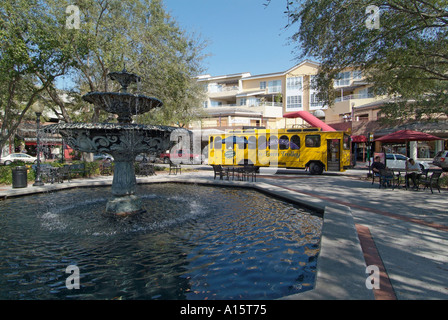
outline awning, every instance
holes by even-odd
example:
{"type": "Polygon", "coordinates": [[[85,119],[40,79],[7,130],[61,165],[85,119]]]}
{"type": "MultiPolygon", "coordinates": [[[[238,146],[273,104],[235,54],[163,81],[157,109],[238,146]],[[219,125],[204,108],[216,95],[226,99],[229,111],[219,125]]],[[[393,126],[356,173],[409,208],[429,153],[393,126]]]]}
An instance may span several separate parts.
{"type": "Polygon", "coordinates": [[[292,112],[286,113],[282,116],[285,118],[301,118],[307,122],[311,125],[322,129],[322,131],[336,131],[335,129],[330,126],[310,113],[306,111],[295,111],[297,112],[292,112]]]}
{"type": "Polygon", "coordinates": [[[352,142],[359,143],[363,143],[367,142],[367,137],[366,137],[363,135],[356,135],[358,136],[352,136],[352,138],[351,136],[352,142]]]}

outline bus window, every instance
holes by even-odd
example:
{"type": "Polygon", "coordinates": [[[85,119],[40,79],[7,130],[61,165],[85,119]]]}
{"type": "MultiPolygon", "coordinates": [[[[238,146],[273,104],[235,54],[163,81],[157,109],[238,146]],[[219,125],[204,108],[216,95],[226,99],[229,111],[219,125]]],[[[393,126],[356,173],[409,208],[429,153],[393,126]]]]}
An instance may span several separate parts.
{"type": "Polygon", "coordinates": [[[246,149],[247,147],[247,141],[246,137],[237,137],[237,140],[236,141],[238,145],[238,147],[241,151],[241,149],[246,149]]]}
{"type": "Polygon", "coordinates": [[[257,143],[256,143],[257,141],[255,136],[250,136],[248,139],[248,149],[256,149],[257,147],[257,143]]]}
{"type": "Polygon", "coordinates": [[[270,149],[272,149],[276,150],[278,147],[278,140],[277,136],[271,136],[269,137],[269,141],[268,145],[270,149]]]}
{"type": "Polygon", "coordinates": [[[220,137],[216,137],[215,141],[214,142],[214,148],[217,149],[221,149],[222,145],[222,139],[220,137]]]}
{"type": "Polygon", "coordinates": [[[307,135],[305,141],[305,146],[308,147],[320,147],[321,145],[321,136],[319,135],[307,135]]]}
{"type": "Polygon", "coordinates": [[[288,136],[284,135],[280,137],[279,142],[279,150],[285,150],[289,149],[289,140],[288,136]]]}
{"type": "Polygon", "coordinates": [[[261,150],[265,150],[267,146],[266,140],[266,136],[264,135],[260,135],[258,139],[258,149],[261,150]]]}
{"type": "Polygon", "coordinates": [[[300,137],[297,135],[293,135],[291,138],[290,145],[290,149],[293,150],[299,150],[300,148],[300,137]]]}
{"type": "Polygon", "coordinates": [[[210,145],[210,149],[214,149],[214,145],[213,140],[214,142],[214,137],[212,136],[210,136],[210,140],[209,145],[210,145]]]}

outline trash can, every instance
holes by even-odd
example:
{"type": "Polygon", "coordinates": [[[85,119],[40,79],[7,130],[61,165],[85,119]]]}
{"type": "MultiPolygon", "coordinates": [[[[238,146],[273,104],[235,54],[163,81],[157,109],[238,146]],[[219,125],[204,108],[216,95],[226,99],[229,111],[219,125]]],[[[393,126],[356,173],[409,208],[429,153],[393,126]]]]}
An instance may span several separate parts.
{"type": "Polygon", "coordinates": [[[12,169],[12,187],[15,188],[22,188],[27,187],[27,167],[25,166],[17,166],[12,169]]]}

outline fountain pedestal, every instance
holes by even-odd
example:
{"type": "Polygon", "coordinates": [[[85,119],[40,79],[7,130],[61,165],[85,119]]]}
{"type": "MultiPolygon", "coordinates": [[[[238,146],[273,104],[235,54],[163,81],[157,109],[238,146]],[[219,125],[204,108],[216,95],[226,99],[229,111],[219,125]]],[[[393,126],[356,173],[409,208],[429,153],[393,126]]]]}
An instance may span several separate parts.
{"type": "Polygon", "coordinates": [[[122,216],[131,215],[137,213],[141,213],[146,211],[143,206],[139,198],[134,195],[136,186],[136,180],[133,161],[125,161],[115,161],[114,173],[112,187],[112,194],[114,195],[114,199],[108,201],[106,208],[106,212],[122,216]]]}

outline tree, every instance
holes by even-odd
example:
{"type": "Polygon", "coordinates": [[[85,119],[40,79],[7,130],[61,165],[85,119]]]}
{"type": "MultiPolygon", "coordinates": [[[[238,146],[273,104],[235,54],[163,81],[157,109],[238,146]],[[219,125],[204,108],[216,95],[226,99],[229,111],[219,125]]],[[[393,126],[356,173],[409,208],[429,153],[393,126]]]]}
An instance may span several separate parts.
{"type": "Polygon", "coordinates": [[[53,85],[56,78],[76,66],[76,62],[72,58],[74,54],[81,55],[86,51],[83,45],[83,36],[61,27],[64,17],[51,9],[44,2],[37,0],[5,0],[0,3],[0,108],[2,116],[0,134],[0,149],[14,134],[19,125],[27,116],[27,112],[32,104],[53,85]]]}
{"type": "Polygon", "coordinates": [[[418,116],[433,117],[438,114],[448,115],[447,92],[448,84],[448,0],[345,0],[341,1],[315,0],[292,1],[288,0],[286,5],[289,19],[288,26],[298,28],[292,39],[302,53],[299,58],[313,57],[321,62],[321,72],[316,80],[321,97],[325,97],[330,104],[336,96],[332,84],[338,73],[348,67],[354,67],[363,71],[369,82],[373,83],[376,94],[386,94],[397,99],[383,108],[383,113],[389,116],[404,118],[418,116]]]}
{"type": "MultiPolygon", "coordinates": [[[[193,35],[189,35],[178,26],[165,11],[161,0],[97,0],[80,2],[79,6],[82,17],[80,32],[88,35],[90,40],[90,51],[87,57],[79,57],[78,62],[80,67],[77,73],[78,95],[91,91],[119,91],[119,86],[108,79],[107,74],[113,71],[120,71],[125,67],[128,71],[138,74],[142,79],[141,83],[129,87],[129,91],[156,97],[164,103],[164,108],[139,116],[138,122],[152,124],[175,124],[182,126],[197,118],[200,111],[203,90],[192,78],[202,71],[201,67],[203,43],[193,35]]],[[[91,118],[81,120],[95,122],[105,120],[109,115],[97,108],[80,101],[78,107],[81,115],[92,114],[91,118]],[[88,108],[93,108],[93,113],[86,112],[88,108]]]]}

